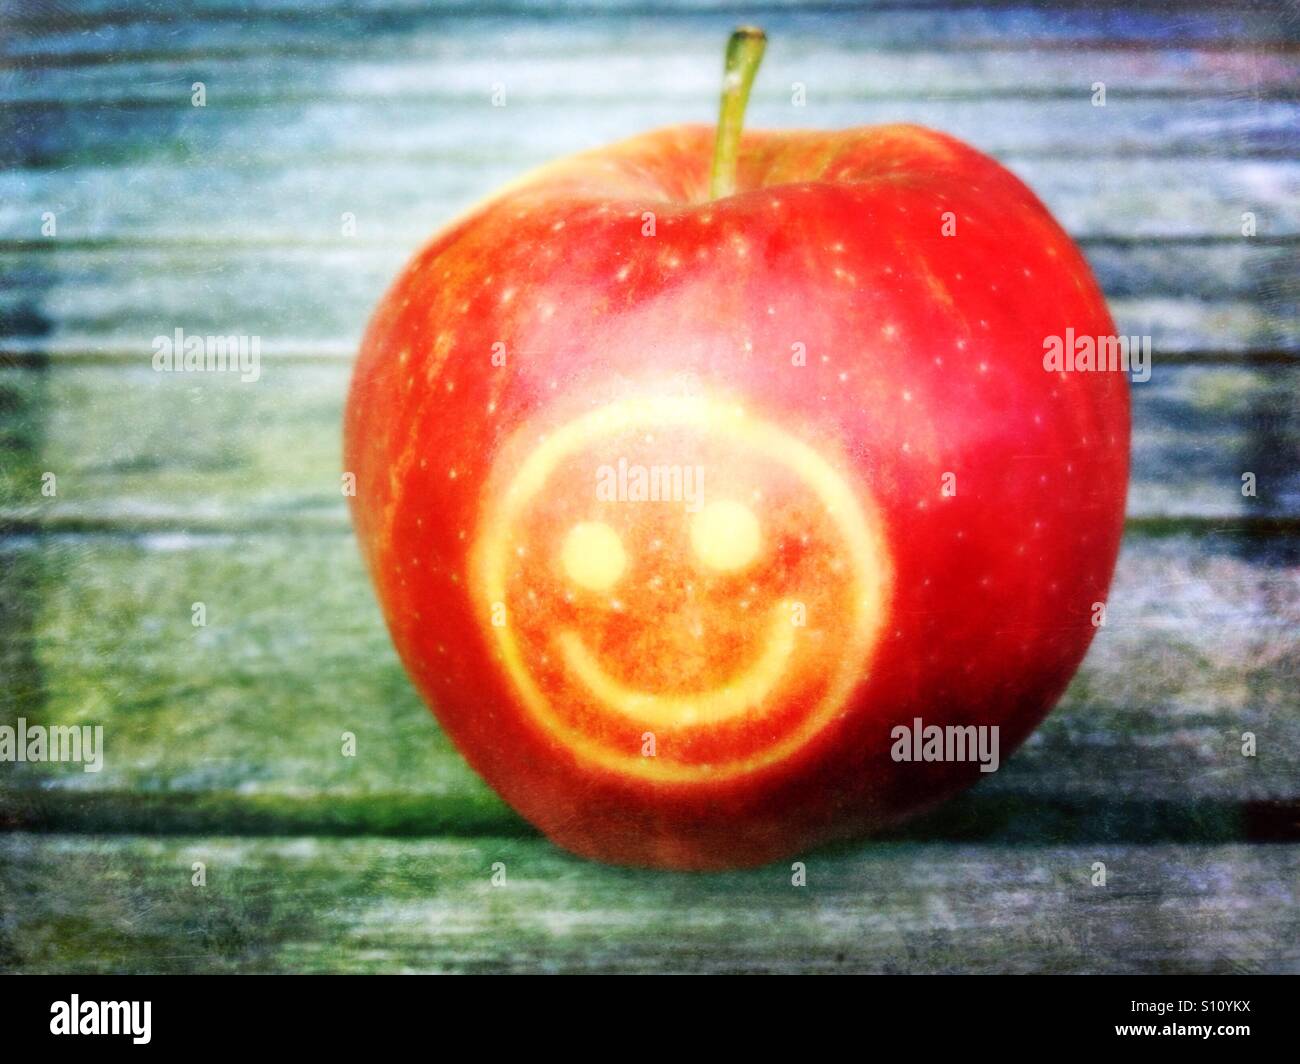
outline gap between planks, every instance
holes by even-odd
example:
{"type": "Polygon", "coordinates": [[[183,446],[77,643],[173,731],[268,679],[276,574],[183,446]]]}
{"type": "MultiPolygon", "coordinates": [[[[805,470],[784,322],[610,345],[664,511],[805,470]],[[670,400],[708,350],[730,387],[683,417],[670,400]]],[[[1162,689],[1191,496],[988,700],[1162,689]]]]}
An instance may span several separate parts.
{"type": "MultiPolygon", "coordinates": [[[[0,832],[60,834],[245,837],[540,838],[540,833],[500,802],[450,799],[446,796],[402,792],[350,794],[329,790],[310,796],[171,791],[160,794],[97,791],[83,794],[59,790],[0,789],[0,832]]],[[[1047,846],[1095,843],[1175,844],[1215,844],[1235,842],[1279,844],[1300,842],[1300,800],[1276,800],[1087,798],[1006,791],[987,795],[976,790],[957,795],[932,812],[871,835],[870,842],[976,843],[988,845],[1047,846]]]]}

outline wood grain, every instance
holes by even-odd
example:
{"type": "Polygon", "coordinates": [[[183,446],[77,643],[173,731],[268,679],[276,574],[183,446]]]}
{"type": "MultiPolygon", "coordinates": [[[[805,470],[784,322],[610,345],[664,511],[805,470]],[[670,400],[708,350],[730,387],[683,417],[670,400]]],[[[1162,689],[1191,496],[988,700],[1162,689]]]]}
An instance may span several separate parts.
{"type": "MultiPolygon", "coordinates": [[[[111,62],[94,62],[94,55],[63,53],[67,66],[10,55],[0,66],[14,72],[0,83],[0,102],[50,106],[94,103],[188,105],[191,83],[200,73],[213,88],[213,103],[372,101],[484,104],[494,82],[504,78],[511,97],[530,104],[546,101],[556,108],[604,106],[617,101],[670,101],[693,110],[716,94],[718,35],[711,28],[650,22],[632,43],[621,24],[597,23],[582,30],[537,24],[504,37],[492,21],[408,40],[398,56],[382,40],[361,36],[336,55],[232,55],[139,59],[115,53],[111,62]]],[[[829,27],[846,32],[832,39],[820,25],[811,32],[794,24],[771,41],[755,102],[789,107],[789,86],[797,81],[807,88],[810,114],[829,102],[1009,98],[1031,103],[1047,99],[1088,99],[1093,81],[1103,81],[1127,103],[1137,99],[1294,99],[1297,56],[1280,51],[1270,56],[1235,44],[1163,49],[1154,54],[1112,44],[1079,41],[1071,49],[1025,47],[1012,42],[976,50],[947,51],[924,39],[907,50],[884,50],[847,17],[829,27]]]]}
{"type": "Polygon", "coordinates": [[[1300,849],[1295,847],[1098,845],[1072,848],[887,844],[807,856],[807,887],[793,887],[788,863],[750,872],[686,877],[603,867],[571,858],[539,840],[96,839],[18,834],[0,838],[0,894],[17,900],[0,932],[0,967],[37,972],[792,972],[907,972],[1236,973],[1300,971],[1296,885],[1300,880],[1300,849]],[[1107,886],[1091,886],[1095,862],[1106,864],[1107,886]],[[194,862],[203,862],[207,886],[191,886],[194,862]],[[505,886],[492,887],[493,864],[504,870],[505,886]]]}
{"type": "MultiPolygon", "coordinates": [[[[4,106],[7,133],[0,160],[12,168],[3,175],[5,237],[40,237],[40,208],[67,215],[64,236],[206,234],[208,240],[244,235],[337,236],[340,210],[358,213],[360,235],[423,237],[438,223],[509,180],[550,159],[673,123],[713,121],[711,99],[699,99],[691,110],[670,102],[619,102],[559,109],[552,102],[519,101],[494,109],[484,100],[450,100],[440,107],[424,102],[294,102],[192,109],[186,96],[174,105],[4,106]],[[194,216],[196,204],[211,204],[213,217],[194,216]]],[[[1075,236],[1240,236],[1242,210],[1256,211],[1262,235],[1297,235],[1294,104],[1253,100],[1139,101],[1092,108],[1085,92],[1079,99],[1026,102],[999,99],[826,103],[799,110],[755,100],[753,127],[839,128],[909,121],[940,129],[1004,161],[1036,190],[1075,236]],[[1128,207],[1114,199],[1123,191],[1135,200],[1128,207]],[[1093,207],[1083,192],[1102,197],[1093,207]]]]}
{"type": "Polygon", "coordinates": [[[758,9],[727,4],[712,8],[699,0],[648,5],[642,0],[581,0],[469,3],[464,0],[426,4],[414,0],[328,7],[326,19],[282,3],[238,4],[209,0],[183,13],[157,3],[142,4],[136,12],[121,5],[80,7],[80,18],[60,19],[55,12],[10,11],[8,55],[51,62],[71,56],[127,59],[165,54],[228,56],[271,51],[322,56],[353,50],[363,41],[377,47],[420,49],[422,41],[441,41],[452,35],[500,48],[499,19],[512,17],[516,34],[541,30],[580,49],[585,34],[618,32],[633,42],[648,33],[672,34],[678,42],[693,31],[719,37],[735,26],[738,16],[761,17],[770,34],[778,39],[794,35],[809,16],[816,22],[811,30],[834,40],[848,34],[860,46],[894,50],[938,45],[954,50],[1006,47],[1009,39],[1022,46],[1069,48],[1088,42],[1112,43],[1154,51],[1196,44],[1248,43],[1259,50],[1292,44],[1298,33],[1282,12],[1239,5],[1099,5],[1094,8],[1033,3],[1002,6],[889,4],[878,9],[849,3],[766,4],[758,9]]]}

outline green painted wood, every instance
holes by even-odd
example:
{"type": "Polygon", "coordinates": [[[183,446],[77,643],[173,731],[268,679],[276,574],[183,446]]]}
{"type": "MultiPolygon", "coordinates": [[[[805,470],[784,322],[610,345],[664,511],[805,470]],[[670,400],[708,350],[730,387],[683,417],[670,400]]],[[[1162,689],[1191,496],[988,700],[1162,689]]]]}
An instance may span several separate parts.
{"type": "MultiPolygon", "coordinates": [[[[361,37],[342,56],[220,56],[202,62],[201,74],[214,91],[214,102],[413,100],[448,103],[478,99],[504,76],[510,94],[524,101],[595,105],[618,101],[665,99],[691,107],[717,93],[718,35],[661,23],[649,25],[630,48],[625,30],[606,22],[583,31],[539,26],[505,36],[489,25],[409,41],[396,57],[386,42],[361,37]]],[[[953,98],[1088,99],[1093,81],[1102,81],[1125,102],[1144,97],[1292,98],[1300,60],[1288,53],[1262,57],[1248,45],[1167,50],[1152,54],[1128,48],[1082,44],[1065,55],[1060,49],[1026,49],[1010,37],[1002,47],[976,51],[941,50],[921,41],[914,51],[882,51],[856,31],[829,40],[822,28],[811,32],[795,25],[770,42],[759,90],[771,104],[783,98],[794,81],[806,85],[811,115],[828,102],[953,98]]],[[[0,103],[46,104],[187,102],[199,62],[192,58],[132,60],[119,57],[98,65],[20,64],[0,84],[0,103]]]]}
{"type": "MultiPolygon", "coordinates": [[[[5,403],[8,455],[0,458],[0,522],[57,529],[99,527],[146,530],[345,529],[349,524],[341,488],[341,426],[350,366],[342,360],[315,364],[271,356],[263,358],[258,381],[244,384],[236,374],[165,374],[152,371],[150,350],[142,344],[118,363],[71,362],[50,367],[0,368],[0,402],[5,403]],[[40,494],[44,471],[59,477],[56,498],[40,494]]],[[[1300,381],[1300,364],[1257,367],[1160,364],[1158,351],[1151,381],[1133,385],[1133,463],[1128,512],[1138,524],[1159,519],[1300,518],[1300,410],[1294,400],[1300,381]],[[1242,473],[1255,473],[1255,496],[1242,495],[1242,473]]]]}
{"type": "Polygon", "coordinates": [[[0,929],[0,968],[33,972],[789,972],[901,972],[1244,973],[1300,971],[1300,847],[1192,846],[1017,847],[875,844],[804,856],[808,885],[794,888],[786,864],[740,873],[692,876],[610,868],[577,860],[538,840],[97,839],[11,834],[0,838],[0,894],[10,914],[0,929]],[[1106,865],[1106,886],[1091,886],[1095,861],[1106,865]],[[195,862],[203,863],[206,886],[192,886],[195,862]],[[504,885],[492,886],[493,864],[504,870],[504,885]]]}
{"type": "MultiPolygon", "coordinates": [[[[12,538],[4,543],[0,645],[7,656],[4,719],[105,727],[105,764],[96,774],[71,764],[3,765],[0,823],[107,831],[281,831],[422,834],[518,833],[523,828],[463,763],[408,683],[390,645],[350,535],[289,535],[12,538]],[[204,602],[207,626],[192,626],[192,603],[204,602]],[[357,737],[357,757],[343,757],[344,732],[357,737]]],[[[1300,543],[1293,539],[1260,544],[1228,535],[1130,540],[1123,551],[1105,626],[1061,705],[1019,753],[969,797],[920,830],[924,837],[1063,838],[1242,838],[1250,835],[1251,803],[1295,803],[1300,797],[1300,718],[1294,711],[1300,654],[1300,543]],[[1241,756],[1244,731],[1256,734],[1258,757],[1241,756]]]]}

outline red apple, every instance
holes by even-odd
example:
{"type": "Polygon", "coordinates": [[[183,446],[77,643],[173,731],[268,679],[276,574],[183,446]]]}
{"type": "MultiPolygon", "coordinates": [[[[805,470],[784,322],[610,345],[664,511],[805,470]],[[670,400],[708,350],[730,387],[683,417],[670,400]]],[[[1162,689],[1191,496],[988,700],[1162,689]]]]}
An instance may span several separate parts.
{"type": "Polygon", "coordinates": [[[353,520],[395,643],[409,673],[466,759],[510,805],[562,847],[607,861],[693,870],[758,864],[890,824],[981,778],[976,760],[899,760],[901,727],[997,726],[1003,759],[1051,709],[1085,654],[1107,591],[1123,526],[1129,447],[1128,381],[1118,372],[1048,372],[1043,364],[1046,337],[1112,335],[1106,304],[1080,252],[1033,194],[1001,165],[949,136],[910,125],[833,132],[738,132],[762,38],[743,32],[734,37],[719,137],[712,128],[672,127],[556,162],[514,184],[439,233],[413,259],[381,302],[366,333],[347,404],[345,468],[356,475],[353,520]]]}

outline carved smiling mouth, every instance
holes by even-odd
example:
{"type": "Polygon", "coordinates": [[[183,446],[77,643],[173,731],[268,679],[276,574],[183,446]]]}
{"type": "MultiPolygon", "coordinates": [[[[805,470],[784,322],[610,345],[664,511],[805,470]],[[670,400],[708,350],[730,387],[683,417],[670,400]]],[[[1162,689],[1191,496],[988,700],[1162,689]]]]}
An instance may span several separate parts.
{"type": "Polygon", "coordinates": [[[794,650],[795,633],[788,614],[788,603],[775,607],[760,656],[749,668],[728,682],[704,692],[685,695],[665,695],[630,688],[607,673],[576,632],[567,629],[556,638],[566,667],[590,693],[604,705],[636,721],[663,728],[679,725],[714,724],[752,711],[762,706],[777,687],[785,673],[794,650]]]}

